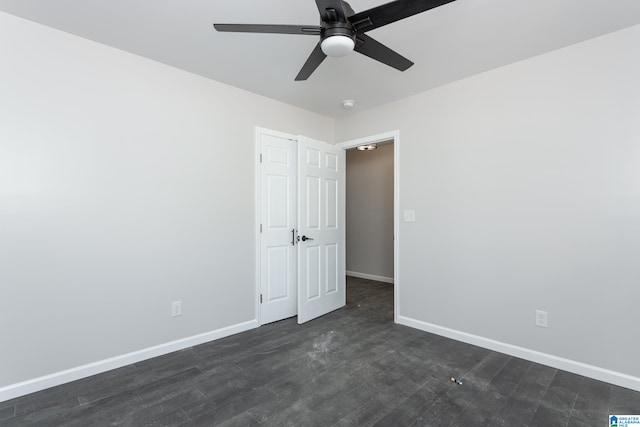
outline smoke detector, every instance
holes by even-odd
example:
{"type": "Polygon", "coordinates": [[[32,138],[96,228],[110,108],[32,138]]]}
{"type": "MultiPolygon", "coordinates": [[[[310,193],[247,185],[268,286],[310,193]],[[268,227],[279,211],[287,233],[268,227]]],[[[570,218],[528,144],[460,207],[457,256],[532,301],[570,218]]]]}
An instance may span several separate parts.
{"type": "Polygon", "coordinates": [[[346,99],[342,101],[342,102],[344,109],[350,109],[354,107],[355,103],[355,101],[351,99],[346,99]]]}

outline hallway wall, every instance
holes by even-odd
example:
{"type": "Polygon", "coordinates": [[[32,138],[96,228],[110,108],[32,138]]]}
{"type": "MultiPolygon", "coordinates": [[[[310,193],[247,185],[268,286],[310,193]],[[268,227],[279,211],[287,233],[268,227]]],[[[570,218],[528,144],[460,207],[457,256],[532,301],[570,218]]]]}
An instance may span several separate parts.
{"type": "Polygon", "coordinates": [[[369,151],[347,150],[346,157],[346,268],[348,273],[356,276],[388,281],[393,281],[393,264],[394,260],[393,233],[394,147],[392,143],[378,145],[376,150],[369,151]]]}

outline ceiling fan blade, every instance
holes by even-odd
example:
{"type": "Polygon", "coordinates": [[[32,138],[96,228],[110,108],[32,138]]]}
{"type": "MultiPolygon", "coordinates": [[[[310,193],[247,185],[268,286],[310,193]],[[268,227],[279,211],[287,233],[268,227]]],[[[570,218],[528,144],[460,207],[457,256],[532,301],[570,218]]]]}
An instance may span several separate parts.
{"type": "Polygon", "coordinates": [[[346,22],[347,18],[346,18],[344,9],[341,0],[316,0],[317,7],[321,17],[321,20],[325,22],[346,22]]]}
{"type": "Polygon", "coordinates": [[[284,25],[245,24],[214,24],[214,28],[218,31],[225,32],[238,32],[261,33],[291,34],[320,35],[321,31],[321,27],[317,26],[284,25]]]}
{"type": "Polygon", "coordinates": [[[454,1],[456,0],[398,0],[378,6],[362,12],[357,13],[349,18],[349,20],[357,32],[366,32],[397,21],[426,11],[454,1]]]}
{"type": "Polygon", "coordinates": [[[321,47],[319,42],[310,55],[295,79],[297,81],[307,80],[312,73],[313,73],[326,57],[326,55],[322,52],[321,47]]]}
{"type": "Polygon", "coordinates": [[[362,54],[399,70],[404,71],[413,65],[414,63],[391,49],[365,34],[358,34],[356,37],[356,45],[354,50],[362,54]]]}

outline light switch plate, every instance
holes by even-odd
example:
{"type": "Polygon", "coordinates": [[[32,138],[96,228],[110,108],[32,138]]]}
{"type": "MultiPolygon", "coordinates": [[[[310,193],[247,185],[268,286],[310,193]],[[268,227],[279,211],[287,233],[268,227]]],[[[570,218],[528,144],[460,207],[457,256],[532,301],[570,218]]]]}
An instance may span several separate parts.
{"type": "Polygon", "coordinates": [[[411,209],[406,209],[408,210],[404,210],[403,214],[403,218],[404,222],[415,222],[415,210],[411,209]]]}
{"type": "Polygon", "coordinates": [[[540,310],[536,310],[536,315],[535,322],[536,326],[542,327],[544,328],[548,327],[548,312],[540,310]]]}
{"type": "Polygon", "coordinates": [[[181,308],[181,301],[174,301],[172,302],[171,311],[171,316],[174,317],[180,316],[182,315],[181,308]]]}

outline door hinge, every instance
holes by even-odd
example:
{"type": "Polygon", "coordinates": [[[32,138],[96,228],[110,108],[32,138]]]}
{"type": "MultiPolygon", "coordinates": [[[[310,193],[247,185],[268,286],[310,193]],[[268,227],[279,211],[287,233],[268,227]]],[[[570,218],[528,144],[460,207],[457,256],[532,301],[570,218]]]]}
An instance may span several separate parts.
{"type": "Polygon", "coordinates": [[[260,163],[264,162],[263,161],[263,156],[261,152],[260,154],[260,163]]]}
{"type": "Polygon", "coordinates": [[[263,301],[263,296],[264,295],[260,294],[260,302],[262,305],[263,301]]]}
{"type": "Polygon", "coordinates": [[[260,229],[260,233],[262,233],[262,228],[263,230],[262,224],[260,224],[259,229],[260,229]]]}

